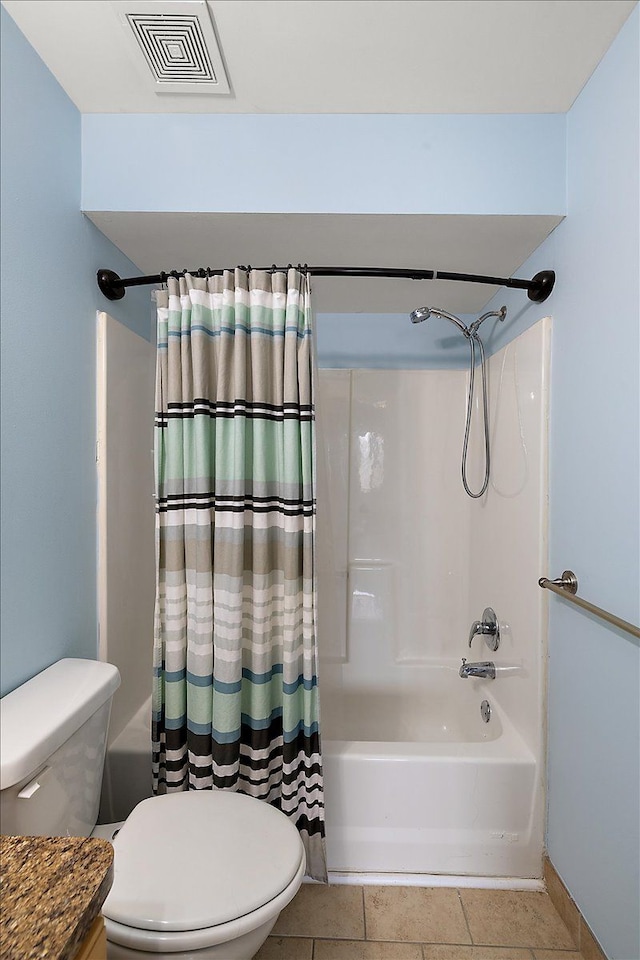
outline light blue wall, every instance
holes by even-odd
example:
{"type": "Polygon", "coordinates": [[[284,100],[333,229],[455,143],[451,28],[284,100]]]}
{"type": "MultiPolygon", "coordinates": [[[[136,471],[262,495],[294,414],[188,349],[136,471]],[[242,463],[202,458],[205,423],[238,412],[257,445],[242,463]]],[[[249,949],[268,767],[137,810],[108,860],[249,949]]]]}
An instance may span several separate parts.
{"type": "MultiPolygon", "coordinates": [[[[545,306],[525,305],[510,293],[497,298],[513,305],[511,336],[550,312],[553,318],[550,430],[550,577],[573,568],[582,596],[634,623],[640,623],[640,228],[639,224],[640,12],[637,7],[567,116],[568,216],[522,269],[523,275],[547,265],[558,270],[557,288],[545,306]]],[[[637,641],[555,597],[549,597],[549,647],[548,854],[611,960],[634,960],[640,956],[640,649],[637,641]]],[[[500,346],[501,331],[492,346],[500,346]]]]}
{"type": "MultiPolygon", "coordinates": [[[[570,566],[579,577],[581,594],[633,623],[640,623],[640,449],[639,116],[639,12],[637,7],[568,116],[568,217],[557,231],[557,271],[563,280],[554,299],[551,447],[550,550],[553,576],[570,566]]],[[[550,603],[549,769],[549,854],[610,958],[624,960],[640,956],[639,910],[640,890],[640,650],[637,642],[555,598],[550,603]]]]}
{"type": "Polygon", "coordinates": [[[82,204],[84,210],[370,213],[413,214],[562,214],[565,209],[565,115],[209,115],[99,115],[83,116],[83,181],[82,204]]]}
{"type": "MultiPolygon", "coordinates": [[[[1,342],[2,469],[1,642],[1,690],[3,694],[62,656],[96,656],[95,312],[108,306],[94,285],[95,270],[106,264],[126,275],[138,270],[80,213],[80,115],[2,7],[1,15],[2,119],[2,258],[0,332],[1,342]]],[[[143,334],[150,335],[150,314],[146,294],[139,294],[109,308],[111,313],[143,334]]]]}

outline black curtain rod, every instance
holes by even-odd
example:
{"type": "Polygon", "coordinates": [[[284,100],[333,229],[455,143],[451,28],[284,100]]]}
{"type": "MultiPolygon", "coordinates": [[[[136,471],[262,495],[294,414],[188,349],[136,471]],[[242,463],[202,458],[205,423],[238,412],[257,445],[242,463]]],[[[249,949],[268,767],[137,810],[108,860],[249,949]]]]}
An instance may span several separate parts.
{"type": "MultiPolygon", "coordinates": [[[[487,284],[526,290],[530,300],[537,303],[543,303],[552,292],[555,281],[555,272],[551,270],[540,271],[530,280],[511,278],[501,278],[478,275],[406,268],[350,267],[318,267],[298,264],[298,269],[312,276],[336,277],[340,276],[357,277],[410,279],[415,280],[446,280],[487,284]]],[[[122,279],[113,271],[104,269],[97,272],[97,284],[106,298],[113,301],[124,297],[126,287],[153,284],[165,283],[169,277],[179,278],[186,273],[202,277],[224,274],[224,269],[211,269],[199,268],[195,270],[172,271],[155,275],[122,279]]],[[[293,265],[289,264],[287,268],[277,266],[254,268],[268,272],[285,272],[293,265]]],[[[253,268],[240,266],[239,269],[246,270],[253,268]]]]}

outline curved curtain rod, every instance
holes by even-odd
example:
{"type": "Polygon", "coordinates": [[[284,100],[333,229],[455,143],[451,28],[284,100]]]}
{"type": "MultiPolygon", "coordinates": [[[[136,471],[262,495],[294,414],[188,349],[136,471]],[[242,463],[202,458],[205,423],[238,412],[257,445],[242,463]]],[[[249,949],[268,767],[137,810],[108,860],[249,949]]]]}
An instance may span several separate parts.
{"type": "MultiPolygon", "coordinates": [[[[540,271],[530,280],[511,278],[501,278],[479,275],[407,268],[353,267],[323,267],[303,265],[298,264],[298,269],[312,276],[336,277],[340,276],[390,278],[420,280],[441,279],[462,282],[482,283],[526,290],[530,300],[537,303],[543,303],[552,292],[556,280],[555,272],[551,270],[540,271]]],[[[104,296],[111,301],[123,299],[127,287],[152,284],[165,283],[170,276],[178,278],[187,273],[202,277],[224,274],[224,269],[200,268],[192,271],[184,270],[145,276],[122,279],[114,271],[102,269],[97,272],[97,283],[104,296]]],[[[289,264],[287,268],[275,266],[254,268],[267,272],[284,272],[293,265],[289,264]]],[[[246,270],[253,269],[240,265],[239,269],[246,270]]]]}

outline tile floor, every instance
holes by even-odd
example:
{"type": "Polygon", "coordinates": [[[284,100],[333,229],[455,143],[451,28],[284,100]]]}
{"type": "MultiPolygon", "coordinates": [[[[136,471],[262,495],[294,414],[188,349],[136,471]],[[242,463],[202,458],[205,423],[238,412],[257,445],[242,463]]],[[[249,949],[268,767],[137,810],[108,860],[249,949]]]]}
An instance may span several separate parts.
{"type": "Polygon", "coordinates": [[[254,960],[582,960],[574,940],[546,893],[496,890],[303,884],[293,901],[283,911],[271,934],[254,960]]]}

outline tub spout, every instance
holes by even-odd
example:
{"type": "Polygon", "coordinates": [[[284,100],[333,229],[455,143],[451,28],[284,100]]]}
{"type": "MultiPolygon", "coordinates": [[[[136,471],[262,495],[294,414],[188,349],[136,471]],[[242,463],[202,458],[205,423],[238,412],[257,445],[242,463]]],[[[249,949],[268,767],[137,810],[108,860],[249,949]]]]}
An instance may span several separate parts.
{"type": "Polygon", "coordinates": [[[459,677],[464,678],[474,677],[476,678],[495,679],[496,675],[495,663],[490,661],[471,663],[467,663],[466,659],[462,657],[462,664],[459,671],[459,677]]]}

